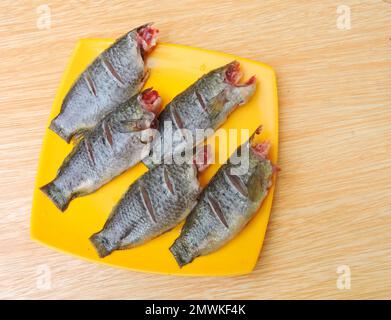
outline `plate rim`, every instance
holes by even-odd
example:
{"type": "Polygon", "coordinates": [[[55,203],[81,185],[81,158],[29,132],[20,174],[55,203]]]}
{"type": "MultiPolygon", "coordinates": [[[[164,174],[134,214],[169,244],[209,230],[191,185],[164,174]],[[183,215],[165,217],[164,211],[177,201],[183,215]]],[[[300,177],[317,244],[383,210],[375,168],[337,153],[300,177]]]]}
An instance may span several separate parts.
{"type": "MultiPolygon", "coordinates": [[[[96,263],[112,267],[140,273],[145,273],[161,275],[187,277],[221,277],[238,276],[252,273],[260,258],[269,224],[271,212],[273,207],[274,199],[274,194],[277,180],[275,176],[273,178],[273,185],[270,191],[272,197],[270,207],[268,214],[264,238],[258,251],[256,258],[247,268],[243,268],[237,271],[218,273],[211,272],[199,273],[195,273],[189,272],[185,273],[181,273],[165,271],[149,270],[110,263],[103,259],[100,261],[69,251],[51,244],[39,238],[33,223],[34,209],[37,204],[36,192],[39,192],[38,176],[44,166],[43,155],[48,139],[47,138],[46,130],[53,116],[54,111],[54,105],[60,93],[59,88],[63,87],[70,72],[72,63],[77,55],[78,52],[82,46],[90,43],[103,42],[111,43],[116,39],[112,38],[83,38],[78,40],[69,58],[56,91],[48,118],[44,130],[39,156],[38,165],[36,170],[30,218],[30,239],[44,246],[54,250],[62,254],[66,254],[88,262],[96,263]]],[[[274,119],[276,142],[273,146],[276,150],[276,162],[278,161],[279,147],[279,107],[277,77],[275,70],[269,65],[265,63],[236,55],[218,51],[174,43],[158,42],[159,46],[185,49],[198,51],[210,54],[228,57],[234,60],[239,59],[246,62],[258,65],[270,71],[273,82],[273,94],[275,102],[275,110],[274,119]]]]}

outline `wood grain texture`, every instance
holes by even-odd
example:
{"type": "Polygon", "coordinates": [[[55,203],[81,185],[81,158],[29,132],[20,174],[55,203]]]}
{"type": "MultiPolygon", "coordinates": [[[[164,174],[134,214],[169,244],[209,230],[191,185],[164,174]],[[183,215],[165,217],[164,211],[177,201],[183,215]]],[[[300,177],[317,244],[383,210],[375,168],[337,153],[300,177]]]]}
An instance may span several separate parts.
{"type": "Polygon", "coordinates": [[[0,244],[0,298],[153,298],[205,299],[226,298],[332,298],[391,298],[391,5],[384,1],[182,1],[45,1],[51,11],[51,29],[37,29],[37,9],[44,1],[1,1],[0,8],[0,244]],[[280,106],[280,145],[279,164],[283,169],[279,175],[271,218],[262,254],[254,272],[246,276],[223,278],[184,278],[138,273],[90,263],[62,254],[31,241],[29,235],[29,223],[33,187],[41,144],[55,92],[71,53],[78,39],[88,37],[116,37],[133,27],[153,20],[161,31],[161,40],[221,51],[264,62],[275,68],[278,78],[280,106]],[[341,30],[336,27],[337,7],[342,4],[350,6],[352,23],[350,30],[341,30]],[[350,290],[338,290],[336,268],[341,265],[349,265],[352,277],[350,290]],[[41,283],[45,270],[50,270],[50,288],[41,283]]]}

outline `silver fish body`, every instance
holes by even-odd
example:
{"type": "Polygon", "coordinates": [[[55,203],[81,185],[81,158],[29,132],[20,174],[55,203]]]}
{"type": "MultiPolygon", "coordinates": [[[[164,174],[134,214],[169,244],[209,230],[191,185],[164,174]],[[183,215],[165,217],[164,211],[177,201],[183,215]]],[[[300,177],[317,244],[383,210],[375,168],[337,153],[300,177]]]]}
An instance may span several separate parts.
{"type": "Polygon", "coordinates": [[[156,91],[146,89],[143,93],[136,95],[103,118],[96,127],[81,139],[63,162],[54,180],[41,188],[61,211],[65,210],[73,198],[91,193],[123,172],[136,164],[149,153],[152,131],[150,127],[156,116],[154,112],[148,110],[143,98],[153,96],[153,101],[147,101],[155,106],[161,101],[156,91]]]}
{"type": "Polygon", "coordinates": [[[157,166],[146,173],[133,183],[113,210],[110,216],[101,231],[93,235],[90,239],[92,243],[95,247],[100,257],[105,257],[114,250],[130,248],[141,244],[169,230],[177,225],[180,221],[184,219],[194,205],[196,199],[200,192],[200,187],[197,178],[197,170],[194,164],[185,163],[181,164],[161,165],[157,166]]]}
{"type": "Polygon", "coordinates": [[[239,175],[234,174],[232,169],[238,165],[230,161],[223,165],[203,191],[197,204],[188,216],[179,236],[175,241],[170,250],[180,267],[192,262],[196,257],[216,251],[241,231],[258,210],[270,187],[273,170],[270,160],[260,157],[255,150],[246,143],[241,148],[241,157],[248,157],[249,168],[245,174],[239,175]]]}
{"type": "Polygon", "coordinates": [[[241,76],[238,62],[234,61],[226,65],[211,71],[198,80],[183,92],[176,96],[165,108],[159,116],[159,135],[153,143],[153,147],[149,156],[143,160],[144,164],[150,168],[165,161],[165,159],[181,152],[186,148],[190,148],[202,141],[205,137],[196,134],[196,129],[216,129],[224,123],[231,112],[239,105],[246,103],[251,97],[255,91],[256,84],[255,77],[250,78],[245,84],[238,84],[241,76]],[[173,132],[187,130],[187,133],[191,135],[191,140],[183,138],[174,138],[172,142],[172,148],[164,148],[164,141],[169,133],[165,130],[167,123],[173,132]]]}
{"type": "MultiPolygon", "coordinates": [[[[81,133],[92,128],[107,114],[115,108],[119,104],[124,102],[141,90],[148,76],[148,71],[143,60],[148,50],[150,49],[141,36],[146,37],[147,32],[152,33],[154,38],[157,30],[150,27],[150,25],[144,25],[129,32],[120,38],[111,46],[99,55],[87,68],[76,81],[63,101],[60,113],[50,124],[50,129],[57,133],[60,137],[69,142],[74,135],[81,133]]],[[[150,47],[155,46],[155,38],[149,42],[150,47]]]]}

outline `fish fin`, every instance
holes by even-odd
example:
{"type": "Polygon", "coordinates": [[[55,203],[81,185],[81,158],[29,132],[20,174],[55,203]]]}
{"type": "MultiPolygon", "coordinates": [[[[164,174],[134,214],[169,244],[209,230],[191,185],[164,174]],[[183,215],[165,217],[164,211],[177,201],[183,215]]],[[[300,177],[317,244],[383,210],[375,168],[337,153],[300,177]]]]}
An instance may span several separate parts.
{"type": "Polygon", "coordinates": [[[56,207],[62,211],[66,210],[72,197],[71,195],[67,197],[61,191],[52,181],[39,189],[46,194],[52,201],[56,206],[56,207]]]}
{"type": "Polygon", "coordinates": [[[196,165],[198,172],[202,172],[206,170],[214,160],[213,157],[213,153],[210,144],[206,144],[202,146],[196,146],[194,150],[195,153],[193,157],[193,163],[196,165]]]}
{"type": "Polygon", "coordinates": [[[51,121],[51,122],[49,126],[49,129],[56,133],[59,136],[68,143],[70,142],[72,135],[64,131],[66,130],[58,123],[58,116],[51,121]]]}
{"type": "Polygon", "coordinates": [[[83,138],[89,134],[90,131],[91,133],[91,129],[82,129],[78,131],[72,136],[73,141],[74,139],[75,144],[76,144],[82,140],[83,138]]]}
{"type": "Polygon", "coordinates": [[[174,243],[169,249],[176,261],[181,269],[184,265],[188,264],[193,261],[194,257],[193,256],[185,244],[179,239],[177,239],[174,243]]]}
{"type": "Polygon", "coordinates": [[[109,242],[105,236],[100,232],[94,234],[89,238],[91,242],[95,248],[100,258],[103,258],[110,254],[114,249],[112,248],[111,247],[109,242]]]}

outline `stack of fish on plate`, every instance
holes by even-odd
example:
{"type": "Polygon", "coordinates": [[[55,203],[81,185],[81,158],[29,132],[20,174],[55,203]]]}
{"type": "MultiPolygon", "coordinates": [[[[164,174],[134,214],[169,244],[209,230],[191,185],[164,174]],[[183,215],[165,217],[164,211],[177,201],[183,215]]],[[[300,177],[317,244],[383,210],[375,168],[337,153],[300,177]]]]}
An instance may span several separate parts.
{"type": "MultiPolygon", "coordinates": [[[[132,184],[112,211],[102,230],[91,236],[90,240],[102,258],[116,250],[130,248],[144,243],[171,229],[186,219],[180,235],[169,249],[180,267],[189,263],[198,256],[207,254],[220,248],[238,233],[258,210],[267,194],[275,168],[268,158],[269,142],[253,143],[254,133],[250,140],[238,148],[235,156],[246,157],[249,169],[241,174],[234,174],[238,161],[230,159],[218,171],[207,186],[202,191],[196,175],[207,167],[211,154],[210,147],[194,148],[190,161],[164,163],[167,157],[183,152],[183,141],[177,140],[170,150],[165,150],[156,158],[153,146],[162,142],[164,135],[164,122],[169,122],[177,130],[186,129],[193,134],[198,129],[216,129],[224,123],[231,112],[239,105],[245,104],[255,92],[256,80],[254,76],[245,83],[240,84],[241,73],[239,63],[235,61],[207,73],[175,98],[160,112],[162,101],[157,91],[150,88],[141,91],[149,75],[145,62],[149,53],[156,45],[158,30],[149,23],[127,33],[96,58],[80,76],[64,99],[59,115],[51,123],[49,128],[69,143],[73,137],[76,143],[72,151],[63,162],[54,180],[40,188],[62,212],[73,198],[91,193],[142,160],[150,170],[132,184]]],[[[192,148],[202,142],[195,139],[192,148]]]]}

